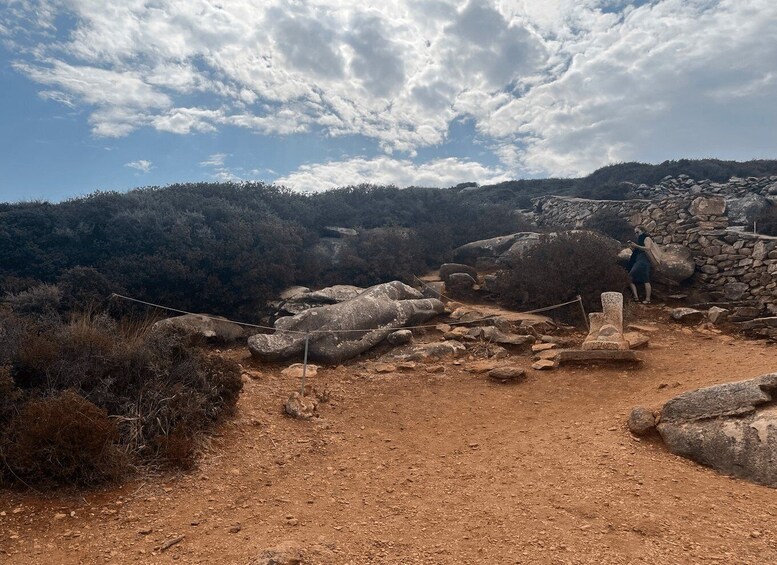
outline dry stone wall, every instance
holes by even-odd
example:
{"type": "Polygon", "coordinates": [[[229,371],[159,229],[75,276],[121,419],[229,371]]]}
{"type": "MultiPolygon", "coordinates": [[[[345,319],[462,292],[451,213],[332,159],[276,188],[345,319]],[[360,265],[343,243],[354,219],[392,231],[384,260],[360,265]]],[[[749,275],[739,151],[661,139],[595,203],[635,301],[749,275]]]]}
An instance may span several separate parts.
{"type": "Polygon", "coordinates": [[[671,243],[687,246],[693,253],[697,269],[691,281],[692,286],[708,293],[714,300],[739,304],[731,313],[730,321],[745,322],[743,329],[761,335],[777,338],[777,238],[748,232],[744,227],[734,227],[728,213],[745,197],[755,195],[768,205],[777,204],[777,176],[763,178],[733,179],[728,183],[715,183],[687,178],[665,179],[655,187],[639,187],[636,192],[649,198],[621,201],[600,201],[561,197],[542,197],[535,201],[540,223],[547,226],[570,228],[581,227],[587,218],[602,210],[614,211],[634,225],[642,224],[658,243],[665,245],[671,243]]]}

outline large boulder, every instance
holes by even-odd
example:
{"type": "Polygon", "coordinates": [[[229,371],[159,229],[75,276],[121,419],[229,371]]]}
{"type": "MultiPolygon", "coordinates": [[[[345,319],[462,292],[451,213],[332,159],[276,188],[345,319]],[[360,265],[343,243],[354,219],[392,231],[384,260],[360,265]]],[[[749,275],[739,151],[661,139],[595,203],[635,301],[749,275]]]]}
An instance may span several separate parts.
{"type": "Polygon", "coordinates": [[[498,257],[511,248],[514,243],[520,239],[525,234],[521,233],[514,234],[481,240],[468,243],[459,247],[453,251],[454,260],[460,263],[480,267],[496,267],[498,257]]]}
{"type": "Polygon", "coordinates": [[[174,329],[182,332],[188,336],[198,338],[203,338],[208,341],[223,342],[231,342],[244,337],[244,331],[243,327],[225,318],[207,315],[187,314],[165,319],[155,323],[153,329],[157,330],[174,329]]]}
{"type": "Polygon", "coordinates": [[[688,210],[693,216],[722,216],[726,210],[726,201],[723,197],[715,196],[699,196],[692,201],[688,210]]]}
{"type": "Polygon", "coordinates": [[[394,331],[402,327],[421,323],[443,312],[444,306],[439,300],[423,298],[420,292],[398,281],[394,281],[369,288],[354,298],[340,303],[309,309],[297,315],[278,319],[275,324],[276,333],[255,335],[248,339],[249,349],[254,356],[264,360],[278,360],[301,356],[305,346],[305,334],[309,333],[309,359],[326,363],[337,364],[368,350],[382,341],[394,331]]]}
{"type": "Polygon", "coordinates": [[[439,276],[442,281],[447,283],[450,276],[454,274],[464,273],[470,276],[477,281],[478,273],[472,266],[456,263],[445,263],[440,266],[439,271],[439,276]]]}
{"type": "Polygon", "coordinates": [[[756,193],[749,193],[739,196],[728,196],[726,199],[727,215],[729,219],[729,224],[734,225],[743,225],[747,226],[752,224],[753,220],[772,205],[766,197],[756,193]]]}
{"type": "Polygon", "coordinates": [[[692,251],[687,247],[677,244],[669,244],[661,247],[661,260],[659,264],[656,268],[656,272],[659,278],[663,278],[675,283],[679,283],[689,278],[694,274],[696,267],[692,251]]]}
{"type": "Polygon", "coordinates": [[[777,487],[777,467],[774,463],[777,458],[777,410],[775,406],[777,386],[777,373],[771,373],[754,379],[712,386],[684,393],[668,401],[660,411],[657,428],[663,440],[671,452],[694,460],[722,472],[773,487],[777,487]]]}

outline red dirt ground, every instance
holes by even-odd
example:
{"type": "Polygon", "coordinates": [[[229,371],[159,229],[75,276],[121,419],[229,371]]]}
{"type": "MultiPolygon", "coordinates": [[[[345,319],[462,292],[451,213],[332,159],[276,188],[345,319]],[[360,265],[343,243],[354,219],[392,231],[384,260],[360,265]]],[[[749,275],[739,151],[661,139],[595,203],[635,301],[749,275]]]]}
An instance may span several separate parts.
{"type": "MultiPolygon", "coordinates": [[[[254,364],[243,349],[230,352],[256,374],[246,382],[237,417],[215,438],[199,469],[187,475],[145,478],[117,489],[45,497],[36,493],[0,492],[0,561],[17,564],[124,563],[248,563],[264,549],[292,539],[306,552],[306,563],[359,564],[533,563],[556,564],[777,563],[777,490],[733,479],[673,455],[658,442],[632,438],[624,423],[632,406],[656,407],[681,392],[711,384],[757,376],[777,369],[776,346],[662,323],[651,339],[644,368],[564,367],[552,372],[531,371],[523,383],[503,385],[466,371],[468,360],[445,362],[445,373],[427,373],[422,364],[411,373],[375,374],[371,361],[318,371],[314,385],[331,390],[333,400],[320,406],[320,418],[306,423],[282,415],[282,403],[298,384],[280,376],[281,367],[254,364]],[[167,540],[183,536],[182,540],[162,553],[159,548],[167,540]]],[[[508,362],[529,368],[529,355],[515,355],[508,362]]],[[[637,313],[667,318],[657,306],[637,313]]]]}

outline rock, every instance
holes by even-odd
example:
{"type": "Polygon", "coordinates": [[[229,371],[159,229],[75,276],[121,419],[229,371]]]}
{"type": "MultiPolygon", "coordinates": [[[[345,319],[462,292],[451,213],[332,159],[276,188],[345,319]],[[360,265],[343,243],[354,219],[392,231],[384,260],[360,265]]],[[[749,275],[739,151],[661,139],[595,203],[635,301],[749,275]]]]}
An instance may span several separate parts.
{"type": "Polygon", "coordinates": [[[469,275],[475,280],[477,280],[478,274],[475,268],[468,265],[456,263],[445,263],[439,267],[439,275],[441,280],[446,283],[448,282],[448,278],[453,274],[462,273],[469,275]]]}
{"type": "Polygon", "coordinates": [[[396,365],[388,363],[376,363],[373,367],[375,372],[380,374],[391,373],[396,372],[397,368],[396,365]]]}
{"type": "Polygon", "coordinates": [[[184,315],[165,319],[155,323],[152,329],[159,330],[174,329],[180,331],[191,337],[203,338],[209,341],[224,342],[231,342],[245,337],[243,327],[230,321],[226,318],[194,314],[184,315]]]}
{"type": "Polygon", "coordinates": [[[708,387],[684,393],[668,401],[662,408],[657,429],[671,452],[694,460],[722,472],[773,487],[777,487],[777,467],[773,463],[777,458],[777,415],[774,395],[777,390],[777,372],[752,379],[708,387]]]}
{"type": "Polygon", "coordinates": [[[301,547],[297,542],[291,541],[285,541],[271,548],[266,549],[256,558],[250,562],[250,565],[301,565],[304,558],[304,554],[301,547]]]}
{"type": "MultiPolygon", "coordinates": [[[[288,378],[292,378],[297,379],[302,377],[303,369],[303,363],[296,363],[286,368],[281,371],[281,375],[288,378]]],[[[306,371],[306,377],[315,377],[319,368],[317,365],[312,364],[308,364],[306,371]]]]}
{"type": "Polygon", "coordinates": [[[699,196],[692,201],[688,210],[692,216],[723,216],[726,210],[726,200],[722,197],[699,196]]]}
{"type": "Polygon", "coordinates": [[[730,301],[737,301],[743,298],[743,297],[749,290],[749,285],[745,283],[739,282],[730,282],[723,286],[724,297],[730,301]]]}
{"type": "Polygon", "coordinates": [[[394,281],[369,288],[354,298],[340,303],[309,309],[297,315],[278,319],[275,324],[276,334],[256,334],[248,339],[248,346],[253,356],[263,360],[279,360],[302,356],[305,344],[305,333],[309,331],[309,359],[326,363],[337,364],[370,349],[385,339],[390,333],[404,326],[420,324],[443,312],[445,306],[437,299],[423,299],[420,292],[398,281],[394,281]]]}
{"type": "Polygon", "coordinates": [[[552,360],[546,359],[542,359],[535,362],[530,367],[535,370],[551,370],[557,368],[557,362],[552,360]]]}
{"type": "Polygon", "coordinates": [[[647,435],[655,429],[656,425],[655,417],[652,411],[643,407],[635,407],[631,412],[628,421],[628,428],[634,435],[641,436],[647,435]]]}
{"type": "Polygon", "coordinates": [[[512,382],[517,382],[524,379],[526,375],[525,370],[517,367],[504,366],[492,369],[487,372],[487,376],[492,379],[503,383],[512,382]]]}
{"type": "Polygon", "coordinates": [[[649,338],[643,334],[636,332],[626,332],[623,336],[629,346],[629,349],[638,349],[643,348],[648,346],[649,342],[649,338]]]}
{"type": "Polygon", "coordinates": [[[468,372],[479,374],[488,372],[499,367],[499,363],[494,360],[478,360],[467,363],[464,367],[464,370],[468,372]]]}
{"type": "Polygon", "coordinates": [[[430,374],[443,373],[445,372],[445,367],[441,365],[436,365],[432,366],[426,367],[425,371],[430,374]]]}
{"type": "Polygon", "coordinates": [[[354,237],[358,235],[358,233],[355,229],[342,227],[332,226],[326,226],[322,229],[323,235],[330,237],[354,237]]]}
{"type": "Polygon", "coordinates": [[[437,281],[432,281],[430,282],[424,282],[421,290],[423,297],[427,298],[444,299],[445,286],[443,282],[437,281]]]}
{"type": "Polygon", "coordinates": [[[409,330],[400,330],[393,332],[387,336],[386,341],[390,344],[395,346],[402,345],[406,344],[411,342],[413,338],[413,333],[409,330]]]}
{"type": "Polygon", "coordinates": [[[350,285],[336,285],[319,290],[310,292],[294,294],[279,306],[279,314],[284,315],[296,315],[309,309],[331,304],[335,304],[350,300],[362,293],[366,289],[350,285]]]}
{"type": "Polygon", "coordinates": [[[715,306],[712,306],[707,312],[708,319],[714,324],[725,322],[728,314],[729,310],[715,306]]]}
{"type": "Polygon", "coordinates": [[[315,416],[317,411],[318,401],[314,396],[303,396],[298,392],[294,392],[287,400],[284,405],[286,414],[298,419],[310,419],[315,416]]]}
{"type": "Polygon", "coordinates": [[[658,279],[674,283],[679,283],[685,281],[693,275],[696,269],[696,265],[693,257],[693,253],[688,247],[677,244],[661,245],[661,262],[655,267],[656,274],[658,279]]]}
{"type": "Polygon", "coordinates": [[[557,347],[557,343],[540,343],[532,346],[531,351],[537,353],[535,352],[539,352],[553,349],[557,347]]]}
{"type": "Polygon", "coordinates": [[[444,342],[425,344],[414,347],[411,352],[400,356],[403,361],[423,361],[442,358],[449,356],[456,356],[466,351],[465,345],[455,340],[449,340],[444,342]]]}
{"type": "Polygon", "coordinates": [[[493,326],[478,328],[473,328],[468,331],[469,337],[480,338],[495,343],[505,345],[513,345],[520,346],[535,340],[532,336],[521,335],[510,333],[505,333],[493,326]]]}
{"type": "Polygon", "coordinates": [[[700,323],[704,320],[706,316],[704,312],[691,308],[675,308],[670,311],[670,316],[672,319],[681,323],[691,325],[700,323]]]}
{"type": "Polygon", "coordinates": [[[453,296],[457,294],[465,294],[472,291],[477,282],[473,277],[465,273],[453,273],[448,276],[445,285],[446,290],[453,296]]]}
{"type": "Polygon", "coordinates": [[[473,266],[486,260],[485,263],[491,262],[494,266],[498,257],[512,246],[523,235],[520,233],[471,242],[459,247],[453,251],[453,257],[457,262],[473,266]]]}
{"type": "Polygon", "coordinates": [[[752,227],[753,220],[766,210],[771,207],[770,201],[762,195],[750,192],[742,195],[733,195],[726,197],[726,201],[727,215],[729,219],[729,223],[733,225],[740,225],[752,227]]]}
{"type": "Polygon", "coordinates": [[[303,294],[310,293],[311,289],[307,287],[301,286],[291,286],[286,289],[280,293],[279,298],[282,300],[288,300],[296,296],[303,294]]]}

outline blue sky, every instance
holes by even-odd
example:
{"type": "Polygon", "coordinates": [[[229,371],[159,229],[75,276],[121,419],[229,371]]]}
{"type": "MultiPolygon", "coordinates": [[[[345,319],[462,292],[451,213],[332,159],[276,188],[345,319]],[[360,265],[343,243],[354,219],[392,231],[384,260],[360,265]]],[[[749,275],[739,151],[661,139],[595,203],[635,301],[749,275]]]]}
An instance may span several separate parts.
{"type": "Polygon", "coordinates": [[[652,162],[685,157],[777,158],[777,4],[770,0],[672,0],[630,2],[623,0],[390,0],[373,5],[355,0],[193,0],[178,2],[171,0],[0,0],[0,124],[0,200],[63,199],[92,192],[189,181],[262,180],[309,191],[365,182],[382,184],[448,186],[467,181],[485,183],[514,178],[584,175],[606,164],[632,160],[652,162]]]}

